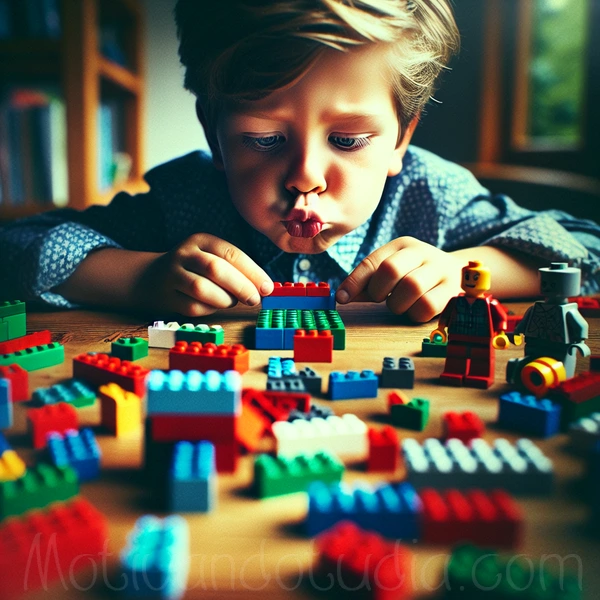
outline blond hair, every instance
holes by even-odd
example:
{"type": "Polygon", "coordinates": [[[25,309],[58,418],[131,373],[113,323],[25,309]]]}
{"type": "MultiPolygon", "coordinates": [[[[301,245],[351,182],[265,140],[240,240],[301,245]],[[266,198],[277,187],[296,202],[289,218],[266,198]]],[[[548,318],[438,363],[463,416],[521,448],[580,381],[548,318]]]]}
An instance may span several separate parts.
{"type": "MultiPolygon", "coordinates": [[[[209,129],[214,129],[220,108],[228,103],[256,100],[295,81],[327,47],[346,52],[353,47],[373,43],[389,44],[391,48],[392,85],[402,132],[421,111],[433,93],[436,79],[459,45],[459,35],[448,0],[220,0],[208,3],[201,0],[178,0],[174,11],[180,43],[179,50],[180,60],[185,69],[184,86],[196,95],[206,118],[209,129]]],[[[207,131],[207,136],[212,137],[213,131],[207,131]]]]}

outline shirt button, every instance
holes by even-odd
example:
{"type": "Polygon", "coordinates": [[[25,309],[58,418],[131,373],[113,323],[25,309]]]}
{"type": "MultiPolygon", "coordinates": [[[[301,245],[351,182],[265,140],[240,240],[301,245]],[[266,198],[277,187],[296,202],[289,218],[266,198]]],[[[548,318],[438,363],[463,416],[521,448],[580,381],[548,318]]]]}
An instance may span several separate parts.
{"type": "Polygon", "coordinates": [[[307,271],[311,268],[311,263],[309,259],[304,258],[299,261],[298,265],[299,269],[303,271],[307,271]]]}
{"type": "Polygon", "coordinates": [[[310,282],[310,281],[309,277],[303,275],[299,277],[299,282],[307,284],[306,283],[310,282]]]}

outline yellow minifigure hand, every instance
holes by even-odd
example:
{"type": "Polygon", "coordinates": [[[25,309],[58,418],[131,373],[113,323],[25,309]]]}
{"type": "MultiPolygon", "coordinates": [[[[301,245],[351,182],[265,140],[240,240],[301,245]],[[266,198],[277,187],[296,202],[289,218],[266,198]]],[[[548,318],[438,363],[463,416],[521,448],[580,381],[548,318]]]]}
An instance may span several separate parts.
{"type": "Polygon", "coordinates": [[[497,349],[505,349],[510,346],[510,342],[505,332],[501,330],[501,332],[494,336],[492,340],[493,347],[497,349]]]}
{"type": "Polygon", "coordinates": [[[440,328],[433,330],[430,334],[429,338],[431,342],[442,343],[446,342],[447,340],[447,335],[444,329],[438,329],[440,328]]]}

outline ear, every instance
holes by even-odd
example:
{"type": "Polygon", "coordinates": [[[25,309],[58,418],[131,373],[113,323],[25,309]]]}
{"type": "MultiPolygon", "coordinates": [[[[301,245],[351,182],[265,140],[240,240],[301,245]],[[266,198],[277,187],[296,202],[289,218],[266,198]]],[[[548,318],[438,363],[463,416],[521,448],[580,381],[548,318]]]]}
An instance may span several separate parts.
{"type": "Polygon", "coordinates": [[[399,174],[401,172],[403,164],[403,158],[410,143],[413,134],[419,121],[419,114],[412,119],[412,120],[404,132],[400,141],[394,150],[392,155],[388,169],[388,176],[392,177],[399,174]]]}
{"type": "Polygon", "coordinates": [[[219,145],[213,130],[209,127],[205,112],[201,104],[199,99],[196,99],[195,108],[197,117],[202,126],[208,143],[211,150],[213,163],[216,168],[220,170],[224,170],[223,162],[219,145]]]}

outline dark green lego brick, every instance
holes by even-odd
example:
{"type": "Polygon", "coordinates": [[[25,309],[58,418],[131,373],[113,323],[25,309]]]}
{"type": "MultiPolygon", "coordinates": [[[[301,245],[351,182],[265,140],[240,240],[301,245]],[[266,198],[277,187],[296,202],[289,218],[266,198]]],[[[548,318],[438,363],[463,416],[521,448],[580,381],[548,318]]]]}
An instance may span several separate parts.
{"type": "Polygon", "coordinates": [[[561,431],[567,431],[571,423],[582,418],[590,415],[596,412],[600,412],[600,396],[597,396],[582,402],[574,402],[562,397],[558,397],[559,403],[561,405],[560,424],[561,431]]]}
{"type": "Polygon", "coordinates": [[[199,342],[203,344],[208,343],[213,343],[217,345],[222,345],[224,342],[224,331],[221,325],[211,326],[204,324],[195,325],[189,324],[184,324],[175,332],[175,341],[199,342]]]}
{"type": "Polygon", "coordinates": [[[7,326],[7,339],[10,340],[25,336],[26,334],[26,313],[17,314],[8,316],[2,318],[2,320],[7,326]]]}
{"type": "Polygon", "coordinates": [[[421,352],[421,356],[430,357],[446,357],[447,349],[447,342],[431,342],[428,338],[424,338],[422,342],[421,352]]]}
{"type": "Polygon", "coordinates": [[[315,318],[317,322],[317,330],[330,330],[334,339],[334,350],[345,350],[346,331],[342,320],[337,310],[315,310],[315,318]]]}
{"type": "Polygon", "coordinates": [[[8,323],[4,322],[4,320],[0,320],[0,342],[3,342],[8,340],[8,323]]]}
{"type": "Polygon", "coordinates": [[[19,515],[31,509],[44,507],[53,502],[66,500],[78,494],[79,488],[77,474],[71,466],[62,466],[58,467],[50,464],[42,463],[27,470],[24,476],[14,481],[8,481],[0,482],[0,520],[12,515],[19,515]]]}
{"type": "Polygon", "coordinates": [[[417,431],[422,431],[427,424],[429,417],[429,400],[418,398],[414,398],[407,404],[395,404],[390,407],[390,413],[391,421],[395,426],[417,431]]]}
{"type": "Polygon", "coordinates": [[[0,318],[6,318],[4,317],[20,314],[25,314],[26,310],[25,309],[26,306],[24,302],[17,300],[12,301],[0,301],[0,318]]]}
{"type": "Polygon", "coordinates": [[[322,481],[326,483],[332,483],[341,481],[345,467],[333,454],[323,451],[312,455],[302,454],[292,458],[279,457],[263,454],[256,457],[254,465],[254,483],[256,495],[260,498],[265,498],[306,491],[311,483],[315,481],[322,481]]]}
{"type": "Polygon", "coordinates": [[[15,363],[27,371],[31,371],[56,365],[64,362],[64,347],[56,342],[34,347],[12,353],[0,355],[0,366],[6,366],[15,363]]]}
{"type": "Polygon", "coordinates": [[[117,340],[111,344],[111,355],[119,358],[123,360],[134,361],[148,356],[148,341],[145,339],[137,337],[124,337],[117,340]]]}

